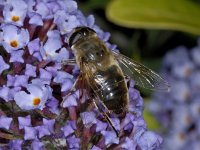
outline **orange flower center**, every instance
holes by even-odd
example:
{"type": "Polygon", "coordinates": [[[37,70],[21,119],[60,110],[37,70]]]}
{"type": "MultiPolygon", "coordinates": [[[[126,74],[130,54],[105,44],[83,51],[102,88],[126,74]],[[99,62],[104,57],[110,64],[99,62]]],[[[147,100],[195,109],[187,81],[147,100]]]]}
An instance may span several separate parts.
{"type": "Polygon", "coordinates": [[[41,101],[40,98],[34,98],[33,101],[33,105],[35,106],[39,105],[41,101]]]}
{"type": "Polygon", "coordinates": [[[10,42],[10,45],[13,47],[17,47],[18,46],[18,42],[15,40],[14,40],[10,42]]]}
{"type": "Polygon", "coordinates": [[[19,21],[20,17],[19,19],[19,16],[12,16],[12,21],[15,22],[19,21]]]}

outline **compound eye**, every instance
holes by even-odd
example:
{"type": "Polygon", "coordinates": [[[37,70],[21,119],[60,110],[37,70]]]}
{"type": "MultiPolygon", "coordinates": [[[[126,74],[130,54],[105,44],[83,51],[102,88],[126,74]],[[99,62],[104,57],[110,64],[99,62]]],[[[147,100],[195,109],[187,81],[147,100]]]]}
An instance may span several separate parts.
{"type": "Polygon", "coordinates": [[[81,33],[77,32],[76,32],[72,34],[69,39],[69,45],[70,47],[76,43],[77,41],[81,39],[83,35],[81,33]]]}
{"type": "Polygon", "coordinates": [[[94,33],[96,32],[92,29],[88,27],[78,27],[76,28],[75,28],[74,32],[72,34],[69,39],[69,45],[70,47],[82,38],[86,36],[89,36],[89,34],[94,33]]]}

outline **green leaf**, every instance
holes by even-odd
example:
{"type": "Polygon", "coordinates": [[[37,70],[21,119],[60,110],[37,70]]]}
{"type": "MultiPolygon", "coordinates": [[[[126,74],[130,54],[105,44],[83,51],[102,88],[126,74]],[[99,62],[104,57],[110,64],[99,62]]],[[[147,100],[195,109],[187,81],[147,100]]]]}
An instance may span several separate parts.
{"type": "Polygon", "coordinates": [[[107,6],[106,10],[106,14],[109,20],[119,25],[132,28],[141,28],[162,29],[169,29],[187,32],[200,35],[200,5],[191,0],[112,0],[107,6]]]}
{"type": "Polygon", "coordinates": [[[148,129],[153,130],[159,130],[160,128],[160,124],[159,123],[153,115],[146,109],[144,109],[143,116],[144,116],[144,120],[146,121],[148,128],[148,129]]]}

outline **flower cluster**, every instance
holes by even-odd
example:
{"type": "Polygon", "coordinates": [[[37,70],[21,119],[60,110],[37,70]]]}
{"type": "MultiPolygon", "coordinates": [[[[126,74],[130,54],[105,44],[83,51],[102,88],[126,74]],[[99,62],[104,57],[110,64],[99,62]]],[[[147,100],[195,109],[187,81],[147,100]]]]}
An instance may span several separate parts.
{"type": "Polygon", "coordinates": [[[79,73],[78,66],[62,65],[62,61],[73,58],[74,57],[68,45],[69,36],[73,29],[78,26],[87,26],[95,30],[99,36],[112,51],[117,46],[107,43],[110,34],[102,31],[99,27],[94,24],[94,18],[92,15],[85,17],[77,7],[77,3],[71,0],[0,0],[0,20],[1,24],[0,37],[0,112],[0,149],[31,149],[35,150],[42,149],[90,149],[97,150],[110,148],[115,149],[142,149],[140,150],[158,149],[162,140],[157,134],[147,130],[146,124],[142,116],[143,106],[143,101],[138,91],[134,87],[134,82],[132,81],[129,88],[130,102],[130,112],[127,112],[124,117],[110,117],[116,129],[121,132],[119,138],[100,112],[86,99],[84,104],[80,102],[79,90],[69,96],[62,107],[61,106],[64,97],[70,90],[79,73]]]}
{"type": "Polygon", "coordinates": [[[170,52],[164,57],[162,71],[166,76],[171,86],[171,92],[169,93],[158,94],[158,93],[153,96],[153,100],[148,104],[148,108],[153,112],[160,122],[165,129],[162,136],[165,136],[164,145],[165,149],[176,150],[184,150],[191,149],[195,150],[199,149],[200,145],[199,136],[200,138],[200,92],[199,94],[200,86],[200,41],[198,41],[198,45],[192,49],[188,49],[182,46],[175,49],[170,52]]]}

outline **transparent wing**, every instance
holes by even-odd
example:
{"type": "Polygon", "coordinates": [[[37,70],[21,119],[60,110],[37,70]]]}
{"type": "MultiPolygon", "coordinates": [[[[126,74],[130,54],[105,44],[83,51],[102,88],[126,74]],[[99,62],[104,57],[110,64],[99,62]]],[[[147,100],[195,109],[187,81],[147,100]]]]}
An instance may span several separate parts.
{"type": "Polygon", "coordinates": [[[113,53],[119,64],[121,68],[125,75],[129,76],[131,78],[135,81],[135,84],[141,87],[153,90],[164,91],[169,91],[169,84],[159,75],[150,69],[139,63],[134,61],[131,59],[123,55],[113,51],[113,53]]]}

